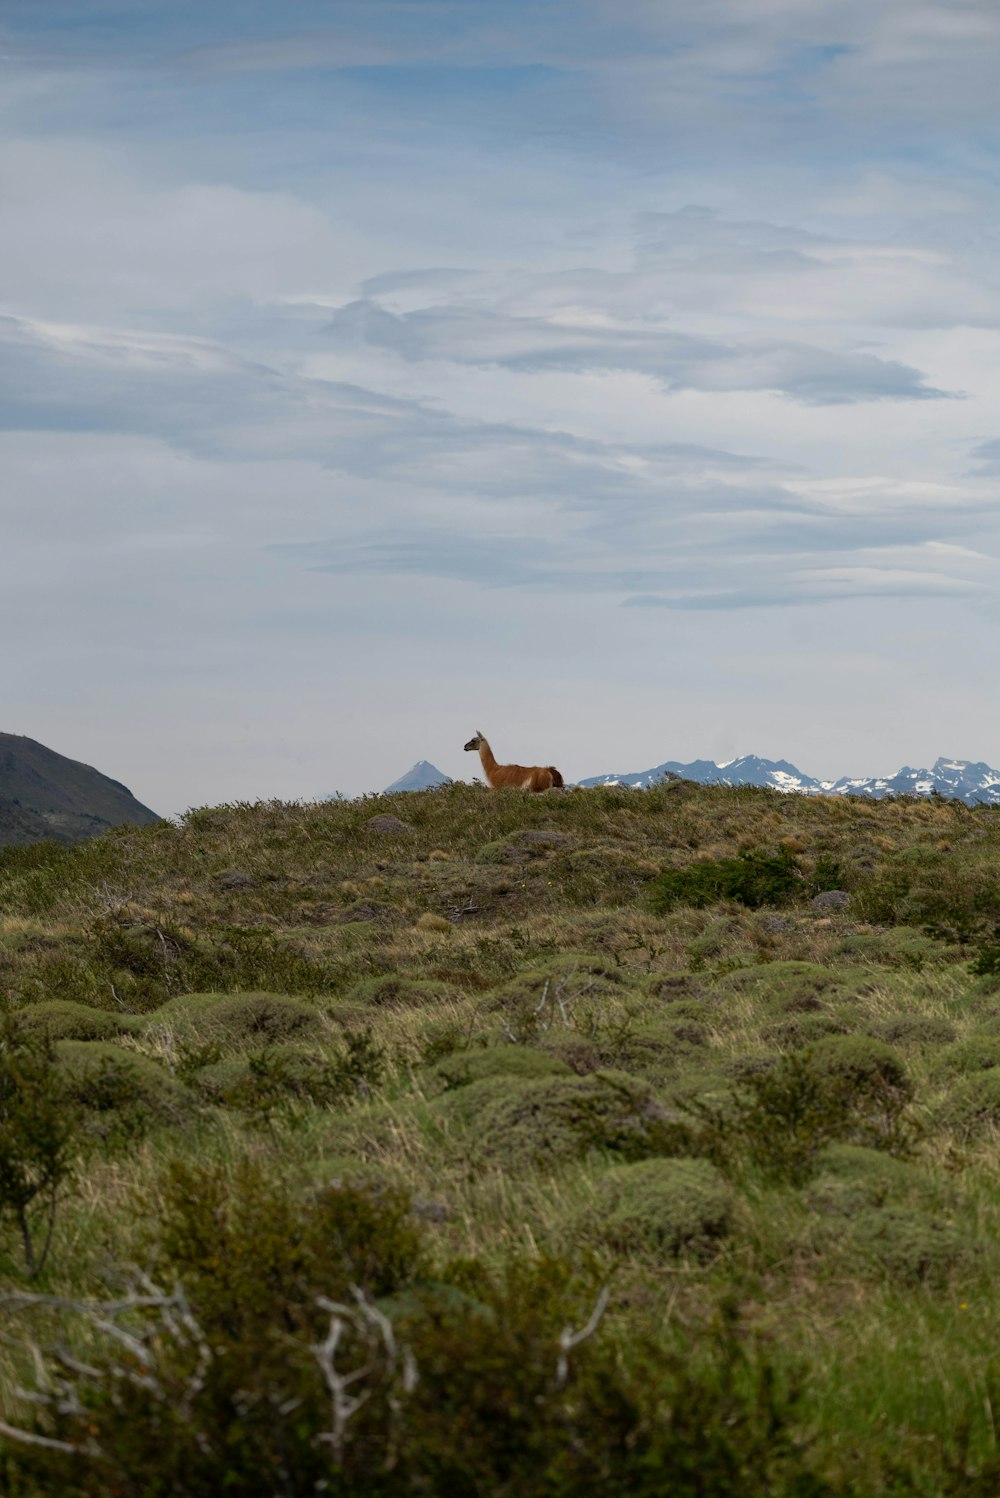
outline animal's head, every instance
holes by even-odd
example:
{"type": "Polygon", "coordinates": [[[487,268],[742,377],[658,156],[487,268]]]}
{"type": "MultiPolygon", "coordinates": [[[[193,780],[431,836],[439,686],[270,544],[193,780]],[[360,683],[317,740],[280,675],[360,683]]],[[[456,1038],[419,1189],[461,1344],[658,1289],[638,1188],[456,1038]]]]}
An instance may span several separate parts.
{"type": "Polygon", "coordinates": [[[477,751],[486,740],[480,731],[477,732],[464,746],[465,751],[477,751]]]}

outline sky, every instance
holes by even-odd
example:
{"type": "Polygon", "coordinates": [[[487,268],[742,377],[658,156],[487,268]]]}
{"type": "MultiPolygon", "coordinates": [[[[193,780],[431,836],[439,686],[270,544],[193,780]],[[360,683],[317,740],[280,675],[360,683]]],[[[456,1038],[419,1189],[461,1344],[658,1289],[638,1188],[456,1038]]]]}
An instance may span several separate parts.
{"type": "Polygon", "coordinates": [[[420,758],[465,779],[478,769],[461,745],[482,729],[501,760],[558,764],[567,779],[645,769],[666,759],[784,757],[814,776],[885,773],[944,755],[1000,763],[997,693],[1000,458],[1000,8],[989,0],[477,0],[4,0],[0,27],[0,726],[99,767],[164,815],[216,802],[377,791],[420,758]]]}

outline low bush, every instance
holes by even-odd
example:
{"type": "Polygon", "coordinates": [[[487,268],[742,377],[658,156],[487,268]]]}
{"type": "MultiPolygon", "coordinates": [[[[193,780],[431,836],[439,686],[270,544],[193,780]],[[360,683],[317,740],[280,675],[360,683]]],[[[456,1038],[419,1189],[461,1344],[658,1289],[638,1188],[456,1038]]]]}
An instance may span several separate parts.
{"type": "Polygon", "coordinates": [[[88,1133],[108,1141],[142,1132],[153,1123],[184,1124],[189,1111],[190,1094],[184,1085],[151,1058],[113,1043],[103,1042],[61,1041],[55,1044],[54,1054],[64,1094],[83,1114],[88,1133]]]}
{"type": "Polygon", "coordinates": [[[1000,1066],[1000,1035],[973,1035],[967,1039],[948,1046],[934,1058],[934,1073],[940,1076],[952,1076],[987,1071],[1000,1066]]]}
{"type": "Polygon", "coordinates": [[[18,1032],[25,1035],[44,1035],[51,1040],[76,1040],[83,1041],[110,1040],[137,1027],[136,1019],[121,1012],[111,1012],[67,1000],[55,1000],[31,1004],[13,1014],[12,1021],[18,1032]]]}
{"type": "Polygon", "coordinates": [[[644,1250],[671,1256],[685,1251],[703,1259],[713,1254],[731,1229],[735,1195],[714,1166],[702,1159],[653,1159],[611,1169],[598,1183],[596,1205],[582,1220],[581,1227],[589,1223],[601,1239],[620,1251],[644,1250]]]}
{"type": "Polygon", "coordinates": [[[878,1037],[889,1044],[911,1046],[948,1046],[957,1039],[957,1032],[954,1025],[943,1017],[920,1015],[902,1014],[884,1022],[878,1028],[878,1037]]]}
{"type": "Polygon", "coordinates": [[[935,1110],[937,1125],[953,1130],[960,1138],[969,1138],[1000,1127],[1000,1070],[995,1068],[965,1076],[952,1087],[946,1097],[939,1102],[935,1110]]]}
{"type": "Polygon", "coordinates": [[[352,987],[346,996],[346,1002],[368,1008],[441,1007],[456,1000],[457,994],[454,988],[440,981],[407,977],[394,973],[365,979],[352,987]]]}
{"type": "Polygon", "coordinates": [[[146,1016],[146,1024],[151,1027],[168,1029],[182,1041],[213,1043],[224,1049],[236,1049],[251,1044],[268,1044],[291,1039],[301,1039],[314,1034],[321,1028],[322,1020],[317,1010],[288,995],[267,993],[244,993],[229,995],[206,993],[191,993],[171,999],[146,1016]]]}
{"type": "Polygon", "coordinates": [[[921,1179],[914,1164],[868,1147],[848,1144],[836,1144],[823,1149],[816,1159],[816,1177],[806,1191],[806,1201],[815,1210],[826,1215],[852,1217],[863,1210],[883,1206],[888,1202],[905,1200],[919,1190],[921,1179]]]}
{"type": "Polygon", "coordinates": [[[955,1272],[972,1266],[981,1253],[980,1246],[969,1236],[938,1216],[912,1208],[888,1207],[862,1210],[837,1230],[838,1246],[851,1258],[868,1261],[897,1283],[925,1284],[937,1288],[943,1287],[955,1272]]]}
{"type": "Polygon", "coordinates": [[[297,1203],[249,1169],[230,1183],[216,1173],[175,1168],[162,1226],[159,1276],[173,1292],[140,1278],[131,1297],[128,1356],[95,1310],[86,1366],[57,1352],[49,1358],[57,1389],[42,1381],[28,1415],[42,1443],[11,1445],[5,1460],[9,1492],[59,1493],[66,1498],[209,1498],[226,1491],[257,1498],[316,1492],[363,1498],[425,1493],[536,1498],[594,1498],[610,1492],[682,1498],[746,1491],[747,1474],[768,1498],[823,1498],[832,1491],[815,1473],[797,1432],[799,1392],[726,1312],[698,1330],[696,1354],[648,1334],[620,1347],[603,1333],[608,1295],[561,1258],[513,1259],[495,1275],[473,1264],[450,1264],[435,1285],[420,1283],[427,1263],[404,1198],[360,1186],[327,1188],[297,1203]]]}
{"type": "Polygon", "coordinates": [[[77,1111],[72,1097],[54,1063],[51,1048],[45,1038],[30,1040],[9,1028],[0,1037],[0,1221],[10,1220],[18,1230],[27,1275],[33,1278],[43,1271],[50,1247],[59,1193],[71,1173],[76,1153],[77,1111]]]}
{"type": "Polygon", "coordinates": [[[854,990],[850,976],[816,963],[798,960],[783,960],[752,965],[726,975],[717,984],[717,993],[745,995],[779,1014],[817,1011],[823,1004],[848,998],[854,990]]]}
{"type": "Polygon", "coordinates": [[[571,1068],[556,1055],[522,1046],[502,1045],[489,1048],[465,1049],[453,1053],[432,1068],[431,1078],[445,1089],[453,1089],[495,1077],[534,1078],[571,1075],[571,1068]]]}
{"type": "Polygon", "coordinates": [[[898,927],[876,932],[858,932],[845,937],[837,944],[836,955],[854,962],[864,962],[920,971],[929,966],[954,962],[960,954],[955,946],[935,939],[910,927],[898,927]]]}
{"type": "Polygon", "coordinates": [[[623,1073],[602,1071],[589,1075],[532,1080],[498,1077],[472,1084],[444,1095],[440,1102],[452,1115],[475,1125],[476,1142],[485,1155],[512,1167],[550,1164],[584,1155],[590,1149],[600,1149],[630,1160],[674,1152],[676,1125],[643,1084],[623,1073]]]}
{"type": "Polygon", "coordinates": [[[848,1027],[845,1021],[833,1015],[806,1013],[792,1016],[777,1024],[765,1027],[761,1031],[761,1038],[786,1050],[814,1045],[819,1040],[847,1033],[848,1027]]]}
{"type": "Polygon", "coordinates": [[[938,941],[961,945],[973,940],[987,942],[1000,922],[1000,887],[993,864],[959,864],[944,851],[924,844],[898,851],[886,864],[860,881],[853,894],[853,909],[858,917],[874,924],[918,926],[938,941]]]}
{"type": "Polygon", "coordinates": [[[739,1169],[748,1160],[770,1177],[800,1184],[813,1176],[821,1150],[841,1139],[901,1151],[909,1146],[911,1135],[905,1110],[912,1090],[902,1064],[888,1048],[863,1036],[823,1039],[808,1050],[791,1052],[772,1067],[745,1078],[740,1092],[721,1106],[691,1101],[688,1110],[698,1122],[698,1149],[728,1169],[739,1169]]]}
{"type": "Polygon", "coordinates": [[[703,907],[725,900],[736,901],[752,909],[789,903],[797,896],[805,892],[802,874],[791,851],[784,849],[777,853],[754,851],[743,853],[734,858],[699,862],[682,869],[669,869],[660,874],[652,886],[650,898],[654,913],[663,914],[679,906],[703,907]]]}

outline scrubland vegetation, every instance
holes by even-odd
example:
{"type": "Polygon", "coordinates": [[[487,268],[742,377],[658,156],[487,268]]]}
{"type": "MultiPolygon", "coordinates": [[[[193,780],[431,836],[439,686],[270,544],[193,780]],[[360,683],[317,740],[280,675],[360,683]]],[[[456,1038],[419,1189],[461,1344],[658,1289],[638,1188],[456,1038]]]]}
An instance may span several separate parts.
{"type": "Polygon", "coordinates": [[[66,849],[47,844],[0,853],[0,1300],[0,1488],[13,1495],[422,1494],[487,1495],[993,1495],[999,1490],[1000,1128],[1000,811],[932,800],[866,803],[675,783],[645,792],[605,789],[532,797],[465,786],[365,802],[220,807],[66,849]]]}

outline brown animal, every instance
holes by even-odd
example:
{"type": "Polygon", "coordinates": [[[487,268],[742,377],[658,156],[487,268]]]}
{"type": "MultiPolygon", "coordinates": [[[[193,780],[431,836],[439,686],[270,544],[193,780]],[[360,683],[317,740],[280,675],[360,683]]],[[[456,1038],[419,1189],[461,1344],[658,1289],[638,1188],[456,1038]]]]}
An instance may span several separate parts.
{"type": "Polygon", "coordinates": [[[478,751],[487,781],[491,788],[514,787],[534,792],[540,792],[565,786],[559,771],[553,766],[544,767],[538,766],[528,767],[514,764],[504,765],[498,764],[488,742],[481,732],[477,733],[464,747],[465,751],[478,751]]]}

